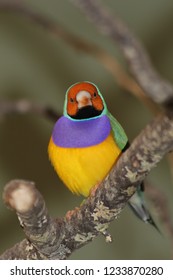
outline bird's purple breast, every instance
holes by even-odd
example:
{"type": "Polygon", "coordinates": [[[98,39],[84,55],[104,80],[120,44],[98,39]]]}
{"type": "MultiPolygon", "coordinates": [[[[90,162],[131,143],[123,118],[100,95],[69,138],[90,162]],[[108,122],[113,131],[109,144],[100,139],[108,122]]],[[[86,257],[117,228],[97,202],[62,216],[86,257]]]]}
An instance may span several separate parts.
{"type": "Polygon", "coordinates": [[[53,130],[52,137],[54,144],[61,147],[70,148],[78,148],[87,147],[91,146],[96,145],[102,142],[107,138],[110,133],[111,129],[110,121],[108,117],[105,115],[98,118],[89,120],[74,121],[69,119],[66,117],[61,117],[56,123],[53,130]]]}

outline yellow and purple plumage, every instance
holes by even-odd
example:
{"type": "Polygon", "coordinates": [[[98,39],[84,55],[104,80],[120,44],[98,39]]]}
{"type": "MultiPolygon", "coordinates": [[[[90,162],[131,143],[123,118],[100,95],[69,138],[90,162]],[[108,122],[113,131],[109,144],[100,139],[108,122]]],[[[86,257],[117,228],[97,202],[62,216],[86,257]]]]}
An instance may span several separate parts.
{"type": "Polygon", "coordinates": [[[51,159],[53,165],[56,171],[61,179],[64,183],[73,193],[80,194],[86,197],[89,195],[90,191],[95,185],[99,184],[108,173],[121,151],[115,143],[111,134],[102,142],[96,145],[90,147],[80,148],[65,148],[56,146],[51,138],[49,145],[49,155],[51,159]]]}
{"type": "Polygon", "coordinates": [[[104,106],[103,101],[99,94],[95,86],[89,83],[83,82],[75,85],[69,89],[66,96],[67,100],[65,110],[65,116],[59,119],[55,126],[49,145],[48,150],[49,156],[54,167],[59,176],[64,183],[73,193],[80,194],[84,196],[88,196],[92,187],[99,184],[108,173],[120,154],[121,150],[116,143],[112,132],[110,121],[106,114],[106,109],[103,115],[104,106]],[[95,109],[90,110],[93,105],[95,109]],[[89,99],[91,95],[91,105],[89,99]],[[80,114],[84,114],[81,119],[80,114]],[[77,113],[79,114],[79,118],[77,117],[77,113]],[[97,117],[97,110],[99,115],[97,117]]]}
{"type": "MultiPolygon", "coordinates": [[[[56,172],[64,183],[73,193],[82,195],[88,197],[93,187],[98,186],[101,181],[102,181],[116,162],[123,151],[128,145],[128,139],[123,129],[116,119],[112,116],[108,110],[105,102],[97,86],[89,82],[81,82],[73,85],[67,90],[64,107],[64,114],[55,124],[49,144],[48,149],[49,158],[56,172]]],[[[132,197],[129,202],[129,204],[137,216],[145,222],[155,225],[146,207],[145,206],[142,194],[143,188],[143,184],[132,197]]]]}

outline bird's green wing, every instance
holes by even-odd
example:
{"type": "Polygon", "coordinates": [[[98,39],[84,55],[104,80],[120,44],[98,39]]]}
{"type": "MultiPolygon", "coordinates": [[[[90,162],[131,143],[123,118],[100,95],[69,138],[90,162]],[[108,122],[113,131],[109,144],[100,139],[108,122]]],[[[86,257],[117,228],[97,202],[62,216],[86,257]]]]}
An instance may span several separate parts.
{"type": "Polygon", "coordinates": [[[112,115],[108,110],[107,115],[108,116],[110,120],[113,133],[115,141],[116,141],[116,143],[121,150],[123,150],[123,149],[126,145],[128,141],[127,135],[126,134],[124,130],[120,124],[112,115]]]}

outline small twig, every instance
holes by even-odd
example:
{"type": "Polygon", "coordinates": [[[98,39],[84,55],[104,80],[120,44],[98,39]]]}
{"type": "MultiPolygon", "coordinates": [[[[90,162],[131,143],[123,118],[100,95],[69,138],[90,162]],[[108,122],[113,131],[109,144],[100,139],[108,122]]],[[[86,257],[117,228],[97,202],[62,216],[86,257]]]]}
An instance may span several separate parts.
{"type": "Polygon", "coordinates": [[[82,205],[79,209],[74,212],[70,219],[58,220],[52,220],[47,213],[42,197],[34,187],[29,182],[13,181],[5,188],[4,198],[6,203],[15,210],[30,242],[30,249],[28,249],[28,243],[24,240],[2,254],[0,259],[15,259],[28,258],[28,250],[30,250],[30,257],[38,258],[61,259],[65,259],[75,250],[91,241],[99,234],[105,234],[110,222],[116,218],[122,210],[130,197],[134,194],[136,187],[156,164],[160,161],[163,156],[173,148],[173,114],[169,113],[158,117],[150,124],[142,132],[134,141],[131,146],[120,158],[116,165],[102,183],[96,191],[94,196],[90,196],[82,205]],[[39,250],[36,255],[35,249],[39,250]],[[24,199],[25,204],[20,200],[24,199]],[[26,192],[28,198],[25,198],[26,192]],[[20,253],[21,247],[23,251],[20,253]]]}
{"type": "Polygon", "coordinates": [[[24,100],[12,101],[0,101],[0,117],[4,117],[4,116],[16,113],[17,114],[23,114],[30,113],[45,117],[53,121],[55,121],[61,116],[51,108],[46,106],[39,105],[23,99],[24,100]]]}

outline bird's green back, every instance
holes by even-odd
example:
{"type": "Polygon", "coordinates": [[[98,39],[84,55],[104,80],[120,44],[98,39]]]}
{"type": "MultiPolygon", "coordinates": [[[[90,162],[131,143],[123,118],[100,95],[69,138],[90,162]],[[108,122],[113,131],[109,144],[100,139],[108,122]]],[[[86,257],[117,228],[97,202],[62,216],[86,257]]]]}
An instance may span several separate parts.
{"type": "Polygon", "coordinates": [[[107,116],[108,116],[110,120],[113,133],[114,137],[115,140],[118,146],[122,151],[123,149],[126,145],[128,141],[127,135],[126,134],[124,130],[118,121],[113,117],[111,113],[107,110],[107,116]]]}

